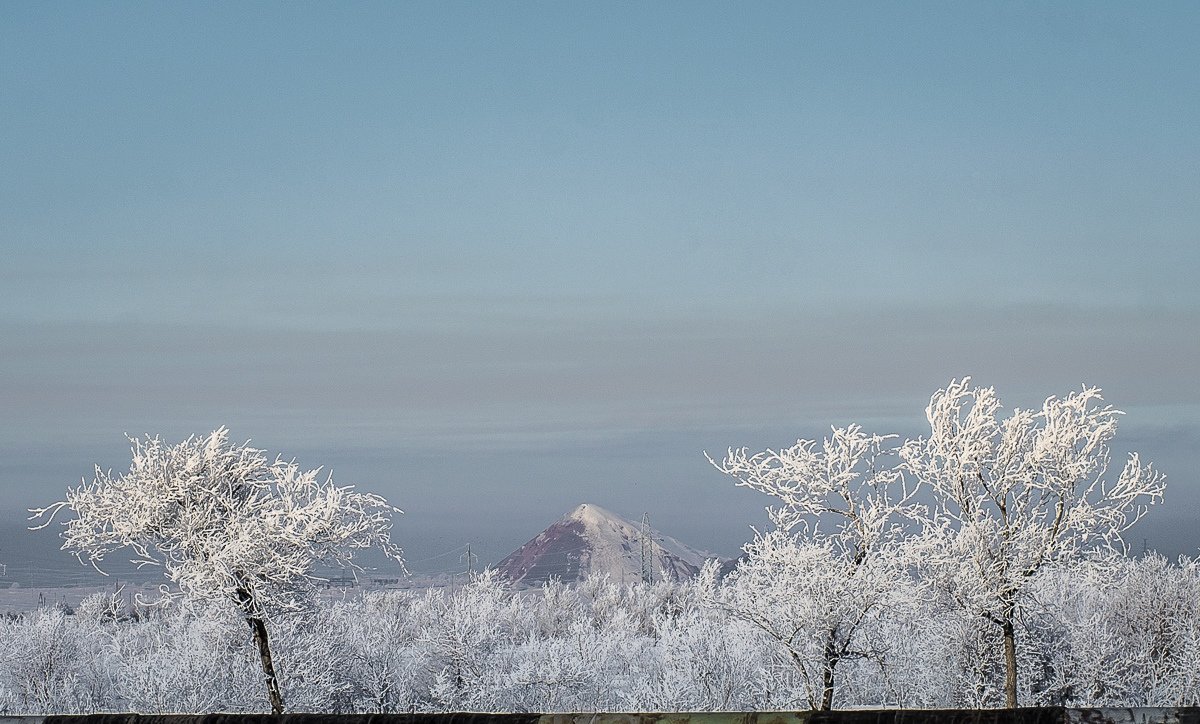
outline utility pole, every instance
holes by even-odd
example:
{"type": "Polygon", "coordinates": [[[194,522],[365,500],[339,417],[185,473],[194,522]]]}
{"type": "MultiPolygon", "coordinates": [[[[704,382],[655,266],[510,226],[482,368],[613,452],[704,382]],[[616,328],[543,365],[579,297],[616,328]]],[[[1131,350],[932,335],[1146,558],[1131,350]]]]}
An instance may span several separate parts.
{"type": "Polygon", "coordinates": [[[466,551],[460,558],[460,563],[465,561],[466,567],[465,573],[469,581],[474,572],[474,565],[478,560],[478,556],[472,553],[472,544],[468,542],[466,551]]]}

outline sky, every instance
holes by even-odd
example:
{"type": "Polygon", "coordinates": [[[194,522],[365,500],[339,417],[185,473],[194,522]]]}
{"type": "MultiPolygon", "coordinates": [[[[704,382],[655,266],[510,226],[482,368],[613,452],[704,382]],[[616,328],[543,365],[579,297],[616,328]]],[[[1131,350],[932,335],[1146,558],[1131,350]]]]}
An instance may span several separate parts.
{"type": "Polygon", "coordinates": [[[854,421],[878,432],[920,435],[929,394],[964,374],[997,388],[1010,408],[1096,384],[1125,415],[1114,449],[1139,452],[1168,474],[1167,500],[1130,537],[1169,554],[1200,552],[1198,450],[1200,446],[1200,133],[1200,7],[1193,3],[203,3],[120,3],[0,5],[0,559],[16,571],[65,562],[52,531],[25,532],[25,509],[59,499],[97,466],[120,471],[129,465],[127,434],[179,439],[227,425],[234,436],[384,496],[406,511],[395,528],[414,571],[451,569],[466,542],[492,563],[580,502],[593,502],[721,555],[736,555],[770,500],[734,485],[704,460],[731,447],[776,448],[854,421]]]}

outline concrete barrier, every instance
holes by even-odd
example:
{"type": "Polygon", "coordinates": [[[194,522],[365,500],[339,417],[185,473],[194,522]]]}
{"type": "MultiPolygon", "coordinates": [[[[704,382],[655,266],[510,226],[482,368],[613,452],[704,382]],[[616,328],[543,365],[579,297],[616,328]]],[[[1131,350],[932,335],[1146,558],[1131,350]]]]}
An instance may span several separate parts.
{"type": "Polygon", "coordinates": [[[277,717],[267,714],[246,714],[160,715],[117,713],[77,715],[0,717],[0,724],[1200,724],[1200,708],[1123,708],[1072,709],[1051,707],[1041,708],[970,710],[850,710],[826,712],[676,713],[594,713],[552,714],[464,713],[428,714],[286,714],[277,717]]]}

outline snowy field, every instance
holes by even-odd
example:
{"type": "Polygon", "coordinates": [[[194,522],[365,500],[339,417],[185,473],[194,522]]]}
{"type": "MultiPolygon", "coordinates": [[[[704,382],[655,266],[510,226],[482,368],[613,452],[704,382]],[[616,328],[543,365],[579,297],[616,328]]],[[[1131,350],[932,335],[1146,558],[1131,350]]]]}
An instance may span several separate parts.
{"type": "MultiPolygon", "coordinates": [[[[160,584],[147,582],[57,586],[23,586],[19,584],[11,584],[0,589],[0,614],[32,611],[42,607],[64,605],[71,610],[76,610],[83,599],[99,593],[111,595],[118,593],[125,606],[132,608],[134,600],[153,601],[160,597],[160,584]]],[[[322,600],[329,603],[358,597],[368,592],[395,590],[451,589],[465,585],[466,577],[461,574],[440,574],[383,579],[379,581],[365,579],[354,585],[331,585],[320,590],[319,595],[322,600]]]]}

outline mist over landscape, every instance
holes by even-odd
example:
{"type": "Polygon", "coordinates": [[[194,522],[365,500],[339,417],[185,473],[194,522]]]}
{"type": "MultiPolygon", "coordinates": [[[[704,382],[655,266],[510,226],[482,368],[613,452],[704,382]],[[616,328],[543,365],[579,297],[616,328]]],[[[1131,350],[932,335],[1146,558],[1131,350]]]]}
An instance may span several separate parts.
{"type": "Polygon", "coordinates": [[[1187,5],[901,6],[668,6],[373,6],[367,11],[328,7],[11,6],[1,15],[0,110],[0,340],[0,560],[15,572],[71,568],[51,532],[23,532],[25,510],[57,499],[96,465],[121,471],[129,462],[125,434],[181,439],[227,425],[235,437],[382,494],[406,511],[396,530],[415,571],[455,566],[437,557],[470,542],[495,562],[578,503],[590,500],[724,556],[736,556],[768,502],[732,486],[703,459],[730,446],[779,447],[854,421],[883,434],[920,435],[929,393],[963,374],[997,387],[1010,408],[1097,384],[1125,415],[1117,444],[1153,460],[1170,478],[1167,501],[1131,538],[1170,555],[1200,551],[1195,451],[1200,440],[1200,285],[1200,154],[1195,9],[1187,5]]]}
{"type": "Polygon", "coordinates": [[[918,3],[129,2],[0,4],[0,716],[80,714],[573,714],[580,723],[607,711],[646,723],[667,712],[781,713],[924,709],[910,723],[989,721],[978,709],[1020,709],[1038,721],[1185,724],[1200,713],[1200,283],[1200,4],[1180,2],[918,3]]]}

